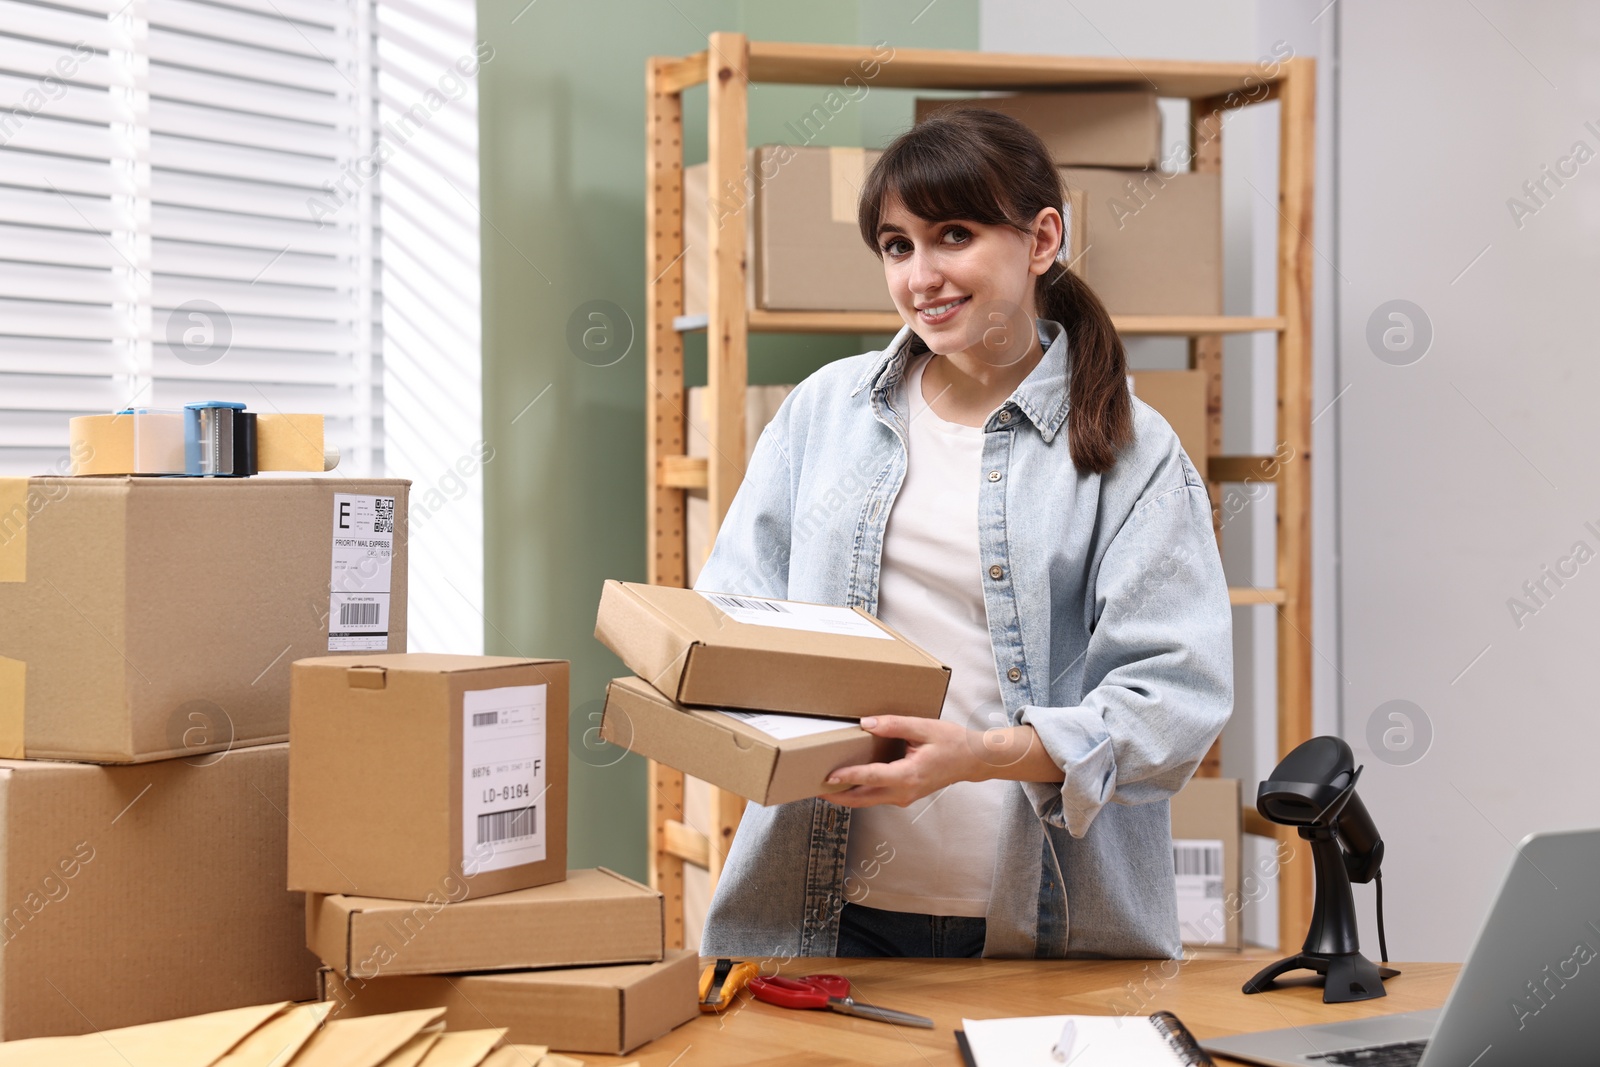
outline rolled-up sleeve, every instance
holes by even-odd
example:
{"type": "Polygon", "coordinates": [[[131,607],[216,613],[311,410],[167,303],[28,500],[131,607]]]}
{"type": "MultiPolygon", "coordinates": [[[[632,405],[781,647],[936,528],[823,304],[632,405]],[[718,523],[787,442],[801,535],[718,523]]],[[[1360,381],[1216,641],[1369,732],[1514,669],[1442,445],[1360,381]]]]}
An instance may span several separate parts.
{"type": "Polygon", "coordinates": [[[792,524],[791,466],[786,436],[792,393],[760,435],[740,486],[719,529],[710,555],[694,584],[695,589],[783,599],[787,598],[792,524]]]}
{"type": "Polygon", "coordinates": [[[1106,549],[1095,578],[1096,617],[1084,654],[1085,696],[1073,707],[1024,706],[1017,720],[1033,726],[1045,748],[1066,774],[1063,783],[1022,783],[1038,817],[1082,838],[1101,808],[1109,802],[1135,804],[1165,799],[1184,786],[1227,721],[1233,704],[1231,612],[1205,487],[1187,483],[1140,503],[1106,549]]]}

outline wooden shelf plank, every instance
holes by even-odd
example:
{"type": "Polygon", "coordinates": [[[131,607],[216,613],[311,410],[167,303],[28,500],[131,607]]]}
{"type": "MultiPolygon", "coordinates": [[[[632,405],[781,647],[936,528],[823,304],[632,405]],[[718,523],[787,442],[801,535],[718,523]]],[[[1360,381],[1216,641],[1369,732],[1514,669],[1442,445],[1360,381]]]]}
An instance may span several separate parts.
{"type": "Polygon", "coordinates": [[[1229,587],[1230,604],[1234,606],[1249,605],[1280,605],[1286,602],[1285,592],[1280,589],[1265,589],[1254,587],[1229,587]]]}
{"type": "Polygon", "coordinates": [[[1246,834],[1271,838],[1276,838],[1280,836],[1280,829],[1278,825],[1271,822],[1261,815],[1254,804],[1244,804],[1241,809],[1242,821],[1242,830],[1246,834]]]}
{"type": "Polygon", "coordinates": [[[1282,461],[1275,455],[1214,455],[1209,457],[1207,464],[1207,479],[1216,482],[1272,482],[1277,480],[1282,470],[1282,461]]]}
{"type": "MultiPolygon", "coordinates": [[[[1208,475],[1211,480],[1222,482],[1275,481],[1278,468],[1274,468],[1275,456],[1218,456],[1211,458],[1208,464],[1208,475]]],[[[705,458],[682,456],[663,456],[658,484],[662,488],[704,488],[707,483],[707,464],[705,458]]],[[[1235,599],[1233,603],[1282,603],[1282,597],[1280,593],[1276,599],[1235,599]]]]}
{"type": "Polygon", "coordinates": [[[703,489],[708,487],[708,464],[706,458],[677,455],[663,455],[660,460],[657,488],[688,489],[703,489]]]}
{"type": "Polygon", "coordinates": [[[1234,93],[1241,103],[1260,102],[1279,78],[1266,76],[1260,64],[1236,62],[1203,62],[1115,57],[1064,57],[963,51],[754,41],[750,43],[749,76],[752,81],[795,84],[846,84],[846,78],[875,87],[978,90],[987,89],[1118,87],[1153,88],[1160,96],[1189,98],[1224,97],[1234,93]]]}
{"type": "Polygon", "coordinates": [[[691,86],[704,83],[708,76],[708,52],[703,51],[681,58],[658,58],[657,77],[653,92],[665,95],[676,94],[691,86]]]}
{"type": "Polygon", "coordinates": [[[1285,320],[1274,316],[1175,316],[1167,315],[1121,316],[1113,315],[1113,323],[1119,333],[1127,335],[1158,336],[1191,336],[1282,331],[1285,320]]]}
{"type": "Polygon", "coordinates": [[[682,822],[674,819],[669,819],[665,822],[662,846],[665,852],[683,861],[707,870],[710,863],[709,841],[706,835],[682,822]]]}
{"type": "MultiPolygon", "coordinates": [[[[874,333],[893,334],[904,324],[898,314],[891,312],[846,312],[749,310],[748,327],[751,332],[786,333],[874,333]]],[[[1281,331],[1285,322],[1280,316],[1188,316],[1146,315],[1142,316],[1113,316],[1113,322],[1120,334],[1146,336],[1190,336],[1281,331]]],[[[674,328],[681,332],[703,331],[707,324],[707,315],[678,315],[673,321],[674,328]]]]}

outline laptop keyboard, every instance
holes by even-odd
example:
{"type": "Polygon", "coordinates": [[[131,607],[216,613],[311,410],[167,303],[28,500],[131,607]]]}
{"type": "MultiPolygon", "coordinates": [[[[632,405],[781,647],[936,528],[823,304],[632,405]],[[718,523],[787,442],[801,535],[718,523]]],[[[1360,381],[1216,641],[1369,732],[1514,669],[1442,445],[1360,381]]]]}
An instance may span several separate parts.
{"type": "Polygon", "coordinates": [[[1361,1067],[1414,1067],[1419,1062],[1427,1044],[1426,1039],[1340,1050],[1306,1056],[1306,1060],[1340,1066],[1357,1065],[1361,1067]]]}

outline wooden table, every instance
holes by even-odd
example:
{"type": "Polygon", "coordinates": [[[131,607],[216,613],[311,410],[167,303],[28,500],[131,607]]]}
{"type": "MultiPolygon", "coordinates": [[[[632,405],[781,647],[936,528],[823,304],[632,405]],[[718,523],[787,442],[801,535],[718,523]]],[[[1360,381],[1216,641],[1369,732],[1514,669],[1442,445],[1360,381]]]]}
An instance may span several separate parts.
{"type": "Polygon", "coordinates": [[[1310,975],[1286,989],[1247,997],[1240,992],[1243,982],[1265,964],[1259,959],[1169,961],[833,960],[811,958],[787,961],[780,970],[784,974],[839,973],[851,978],[858,999],[934,1018],[933,1031],[899,1027],[825,1011],[785,1009],[755,1001],[746,994],[722,1016],[704,1015],[625,1057],[580,1056],[589,1065],[618,1065],[636,1060],[644,1067],[901,1067],[960,1067],[953,1034],[963,1019],[1056,1014],[1129,1014],[1168,1010],[1177,1014],[1199,1038],[1442,1006],[1459,968],[1457,964],[1397,964],[1403,975],[1389,981],[1387,997],[1355,1004],[1325,1005],[1310,975]]]}

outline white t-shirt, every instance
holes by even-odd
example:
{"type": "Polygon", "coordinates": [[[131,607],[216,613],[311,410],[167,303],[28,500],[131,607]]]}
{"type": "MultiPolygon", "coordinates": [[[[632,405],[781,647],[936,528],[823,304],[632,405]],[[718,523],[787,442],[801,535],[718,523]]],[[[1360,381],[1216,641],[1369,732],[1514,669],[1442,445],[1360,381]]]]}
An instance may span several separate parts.
{"type": "MultiPolygon", "coordinates": [[[[922,356],[905,376],[910,443],[907,474],[887,520],[881,567],[878,614],[884,622],[951,667],[952,675],[941,717],[979,730],[1006,724],[983,595],[985,562],[979,559],[978,508],[984,430],[941,420],[922,395],[922,373],[931,357],[922,356]]],[[[846,900],[882,910],[984,917],[992,891],[1000,808],[1010,781],[959,782],[903,808],[885,805],[853,810],[848,844],[846,900]]]]}

